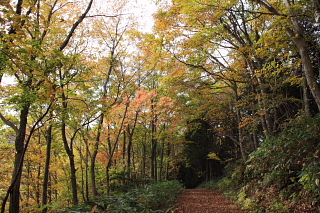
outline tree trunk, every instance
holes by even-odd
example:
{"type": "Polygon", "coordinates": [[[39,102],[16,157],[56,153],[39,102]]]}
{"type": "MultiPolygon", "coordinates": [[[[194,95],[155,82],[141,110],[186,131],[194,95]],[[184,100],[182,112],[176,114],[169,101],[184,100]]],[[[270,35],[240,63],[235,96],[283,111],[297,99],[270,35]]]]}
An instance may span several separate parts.
{"type": "Polygon", "coordinates": [[[130,170],[131,164],[131,156],[133,140],[133,137],[135,130],[138,118],[138,114],[140,113],[136,112],[135,117],[134,123],[131,132],[130,129],[130,125],[127,126],[128,138],[127,155],[127,169],[130,170]]]}
{"type": "Polygon", "coordinates": [[[130,132],[130,127],[128,124],[127,129],[129,135],[128,138],[127,153],[127,170],[130,171],[131,163],[131,155],[132,139],[132,134],[130,132]]]}
{"type": "MultiPolygon", "coordinates": [[[[288,28],[286,29],[287,33],[291,38],[297,47],[299,51],[302,60],[303,66],[303,71],[305,75],[309,88],[318,107],[318,108],[320,112],[320,89],[318,85],[317,85],[315,72],[311,59],[311,55],[309,51],[307,43],[305,39],[305,31],[304,29],[298,20],[297,21],[296,14],[289,8],[291,8],[291,4],[288,0],[284,0],[284,1],[286,5],[289,10],[291,18],[291,21],[293,25],[293,30],[288,28]]],[[[314,0],[315,5],[316,5],[320,2],[318,0],[314,0]]]]}
{"type": "MultiPolygon", "coordinates": [[[[66,117],[65,113],[68,105],[67,102],[67,98],[64,92],[62,92],[62,101],[63,111],[61,127],[62,140],[64,145],[64,147],[69,159],[70,168],[71,188],[72,186],[73,205],[78,205],[78,193],[77,188],[76,171],[74,159],[73,146],[72,147],[73,139],[71,139],[70,144],[69,146],[68,142],[66,128],[66,117]]],[[[62,88],[63,91],[63,85],[61,88],[62,88]]]]}
{"type": "Polygon", "coordinates": [[[50,161],[51,153],[52,135],[52,125],[50,124],[47,130],[47,135],[46,139],[47,141],[46,158],[44,172],[43,184],[42,195],[42,206],[44,206],[42,213],[46,213],[48,209],[46,205],[47,205],[48,201],[48,193],[49,175],[50,161]]]}
{"type": "Polygon", "coordinates": [[[156,131],[155,126],[152,121],[152,131],[151,148],[151,178],[155,180],[157,180],[157,160],[156,162],[157,156],[157,152],[156,154],[157,146],[157,139],[155,137],[155,133],[156,131]]]}
{"type": "Polygon", "coordinates": [[[165,145],[165,140],[164,138],[162,142],[160,162],[159,175],[159,180],[160,182],[163,180],[163,176],[165,179],[165,174],[163,174],[164,161],[165,145]]]}
{"type": "Polygon", "coordinates": [[[122,118],[121,124],[120,124],[118,132],[114,143],[112,148],[110,136],[108,134],[108,145],[109,157],[108,162],[106,167],[107,185],[107,194],[110,195],[110,177],[109,170],[111,167],[112,163],[112,159],[116,150],[116,149],[118,146],[119,141],[121,133],[124,127],[124,121],[125,121],[129,106],[129,104],[126,104],[126,106],[124,114],[122,118]]]}
{"type": "Polygon", "coordinates": [[[91,200],[89,198],[89,173],[88,175],[89,168],[88,161],[89,157],[89,153],[87,149],[86,154],[85,170],[85,196],[87,201],[91,200]]]}
{"type": "MultiPolygon", "coordinates": [[[[24,143],[26,135],[26,130],[30,105],[26,105],[21,111],[20,116],[20,124],[18,133],[16,137],[15,143],[16,153],[14,165],[14,169],[12,178],[11,189],[9,189],[10,197],[9,213],[19,213],[20,211],[20,192],[21,178],[23,165],[24,157],[24,152],[25,150],[24,143]]],[[[5,202],[3,202],[3,213],[4,211],[4,206],[5,202]]]]}
{"type": "Polygon", "coordinates": [[[308,86],[315,101],[317,105],[319,112],[320,110],[320,90],[318,85],[316,81],[317,77],[316,79],[315,71],[312,64],[306,42],[302,36],[297,37],[295,33],[290,33],[292,39],[298,48],[302,61],[303,65],[303,69],[306,79],[308,86]]]}
{"type": "MultiPolygon", "coordinates": [[[[15,141],[15,146],[17,152],[15,156],[14,168],[11,185],[9,187],[5,196],[3,200],[1,209],[1,213],[5,212],[6,203],[10,195],[10,200],[9,213],[19,213],[20,205],[20,190],[21,178],[24,160],[25,153],[31,138],[36,127],[42,119],[46,116],[49,111],[51,103],[44,114],[40,117],[38,119],[31,129],[26,140],[26,133],[28,118],[29,111],[31,103],[26,103],[23,107],[20,114],[20,123],[19,128],[15,128],[14,124],[9,124],[17,133],[15,141]]],[[[6,123],[11,123],[3,117],[0,112],[1,119],[6,123]]]]}
{"type": "Polygon", "coordinates": [[[156,134],[157,129],[156,126],[156,122],[157,118],[155,114],[154,113],[154,107],[155,107],[153,103],[155,101],[151,100],[151,112],[153,115],[152,114],[151,129],[151,178],[157,181],[157,145],[158,141],[155,134],[156,134]]]}
{"type": "Polygon", "coordinates": [[[311,117],[310,103],[309,96],[308,88],[307,83],[305,78],[303,78],[303,83],[302,87],[303,93],[303,106],[305,114],[307,117],[311,117]]]}
{"type": "MultiPolygon", "coordinates": [[[[243,161],[246,162],[247,158],[245,153],[244,146],[243,135],[241,125],[241,113],[239,108],[237,107],[235,107],[237,121],[238,139],[238,144],[240,149],[241,155],[243,161]]],[[[233,86],[233,90],[235,94],[235,101],[237,102],[239,100],[238,93],[238,87],[236,81],[233,86]]]]}
{"type": "MultiPolygon", "coordinates": [[[[86,183],[85,179],[87,178],[85,175],[85,171],[87,167],[86,164],[88,164],[84,161],[88,160],[83,158],[85,157],[81,157],[80,160],[81,177],[81,193],[83,201],[87,202],[88,200],[86,196],[86,192],[85,187],[86,187],[86,183]],[[83,165],[84,163],[84,167],[83,165]]],[[[82,150],[80,147],[79,152],[82,152],[82,150]]]]}
{"type": "MultiPolygon", "coordinates": [[[[170,160],[167,160],[166,165],[166,172],[165,179],[168,180],[169,180],[169,172],[170,164],[170,160]]],[[[170,159],[171,151],[171,147],[170,143],[167,143],[166,150],[166,154],[168,158],[169,159],[170,159]]]]}
{"type": "Polygon", "coordinates": [[[91,160],[90,171],[91,185],[92,193],[93,197],[99,196],[98,195],[98,193],[96,185],[95,164],[96,160],[96,159],[98,152],[99,145],[100,143],[100,139],[103,123],[104,118],[104,114],[102,113],[100,117],[100,118],[97,130],[96,140],[95,142],[93,154],[92,153],[91,160]]]}
{"type": "Polygon", "coordinates": [[[98,193],[96,185],[96,180],[95,167],[96,157],[98,153],[98,150],[94,150],[94,151],[91,158],[90,173],[91,185],[92,195],[94,199],[97,195],[98,197],[98,193]]]}
{"type": "Polygon", "coordinates": [[[141,177],[144,181],[146,178],[146,163],[147,159],[146,152],[146,135],[144,139],[142,146],[143,144],[142,153],[142,159],[141,168],[142,166],[141,171],[141,177]]]}
{"type": "MultiPolygon", "coordinates": [[[[289,11],[292,24],[293,24],[293,28],[285,27],[287,33],[294,43],[298,50],[301,57],[302,62],[303,66],[303,71],[305,75],[308,86],[315,101],[320,112],[320,89],[316,81],[315,71],[313,67],[309,52],[307,43],[305,39],[305,31],[297,18],[297,16],[291,8],[291,4],[289,0],[284,0],[284,2],[289,11]]],[[[271,4],[264,0],[257,0],[255,1],[275,15],[281,15],[271,4]]],[[[318,0],[314,0],[315,5],[318,4],[318,0]]]]}
{"type": "MultiPolygon", "coordinates": [[[[69,159],[70,169],[70,175],[71,181],[72,193],[73,199],[72,197],[73,203],[73,205],[78,205],[79,202],[78,199],[77,183],[76,176],[76,170],[75,166],[74,155],[72,147],[72,145],[69,146],[68,143],[66,133],[66,124],[63,120],[61,128],[62,132],[62,137],[65,149],[69,159]]],[[[69,142],[72,143],[73,143],[73,141],[69,142]]]]}

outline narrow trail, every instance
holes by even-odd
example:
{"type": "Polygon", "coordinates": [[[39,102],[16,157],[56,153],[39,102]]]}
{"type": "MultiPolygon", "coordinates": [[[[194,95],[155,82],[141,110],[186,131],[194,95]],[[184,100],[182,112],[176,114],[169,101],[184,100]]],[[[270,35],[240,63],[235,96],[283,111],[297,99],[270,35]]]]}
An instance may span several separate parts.
{"type": "Polygon", "coordinates": [[[230,202],[220,193],[214,192],[208,189],[186,189],[178,198],[178,199],[174,213],[245,213],[238,206],[230,202]]]}

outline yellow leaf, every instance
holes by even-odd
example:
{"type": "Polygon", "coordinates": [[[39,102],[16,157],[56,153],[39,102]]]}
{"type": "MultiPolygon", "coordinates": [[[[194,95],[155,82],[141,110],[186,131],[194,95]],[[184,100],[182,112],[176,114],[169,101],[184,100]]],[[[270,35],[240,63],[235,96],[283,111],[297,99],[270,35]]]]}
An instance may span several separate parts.
{"type": "Polygon", "coordinates": [[[212,152],[207,155],[208,157],[208,159],[212,159],[220,161],[222,160],[217,156],[217,154],[212,152]]]}

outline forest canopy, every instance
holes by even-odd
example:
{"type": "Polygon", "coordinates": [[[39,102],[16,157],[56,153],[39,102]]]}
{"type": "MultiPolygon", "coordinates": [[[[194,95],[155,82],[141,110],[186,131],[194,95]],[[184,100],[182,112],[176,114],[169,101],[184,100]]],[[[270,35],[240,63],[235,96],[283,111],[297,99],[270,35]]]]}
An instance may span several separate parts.
{"type": "Polygon", "coordinates": [[[282,192],[286,190],[290,199],[305,198],[312,205],[320,202],[319,187],[319,152],[320,66],[320,0],[174,0],[150,2],[158,7],[150,21],[155,21],[151,30],[145,28],[147,22],[140,17],[147,8],[138,9],[142,0],[134,2],[128,0],[112,1],[82,0],[78,1],[60,0],[0,0],[0,186],[1,212],[52,212],[107,196],[126,192],[130,189],[168,180],[181,180],[186,187],[194,187],[201,183],[228,174],[227,169],[238,164],[233,179],[246,194],[240,199],[246,200],[252,187],[258,182],[282,192]],[[292,184],[298,187],[296,191],[292,191],[292,184]]]}

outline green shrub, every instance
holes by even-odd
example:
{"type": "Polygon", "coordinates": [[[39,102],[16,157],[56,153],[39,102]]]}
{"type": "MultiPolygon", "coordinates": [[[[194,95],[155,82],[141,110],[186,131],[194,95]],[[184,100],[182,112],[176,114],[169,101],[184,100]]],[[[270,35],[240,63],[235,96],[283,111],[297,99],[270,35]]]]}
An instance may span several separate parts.
{"type": "Polygon", "coordinates": [[[175,202],[178,195],[182,192],[183,188],[181,184],[177,181],[169,181],[167,182],[163,182],[150,185],[146,187],[144,193],[142,193],[144,196],[145,201],[143,207],[146,208],[154,210],[167,208],[168,207],[175,202]]]}
{"type": "Polygon", "coordinates": [[[255,188],[250,190],[256,192],[256,196],[263,201],[267,211],[274,212],[291,212],[285,203],[289,203],[293,205],[301,199],[305,199],[310,207],[312,202],[319,202],[320,198],[320,189],[319,185],[320,173],[320,159],[319,155],[320,151],[320,145],[319,141],[320,135],[320,115],[313,118],[306,118],[302,116],[295,119],[289,122],[286,129],[277,135],[271,136],[261,143],[261,147],[251,153],[245,173],[252,180],[255,182],[255,188]],[[281,195],[282,199],[278,200],[272,193],[266,193],[269,188],[281,195]],[[260,192],[263,196],[258,195],[260,192]]]}
{"type": "Polygon", "coordinates": [[[314,204],[320,203],[320,114],[313,118],[299,117],[288,122],[285,130],[276,135],[270,136],[265,140],[261,142],[260,147],[249,155],[249,159],[245,165],[240,161],[236,161],[225,166],[224,174],[225,176],[219,179],[202,184],[203,187],[218,189],[226,193],[234,199],[245,209],[251,212],[274,212],[278,213],[283,212],[296,212],[307,210],[310,212],[317,212],[320,208],[314,204]]]}
{"type": "Polygon", "coordinates": [[[167,212],[171,207],[176,200],[177,196],[184,190],[181,183],[177,181],[167,181],[148,185],[143,188],[137,188],[133,189],[126,193],[116,196],[104,196],[91,202],[88,202],[72,208],[61,211],[59,212],[92,212],[92,209],[95,209],[95,212],[122,213],[144,213],[163,212],[167,212]]]}
{"type": "Polygon", "coordinates": [[[245,210],[253,211],[257,212],[258,211],[258,207],[257,200],[252,199],[248,198],[246,198],[242,203],[242,208],[245,210]]]}

